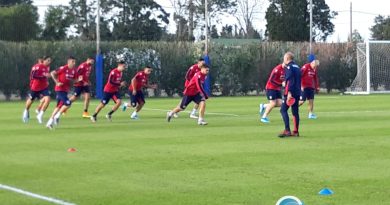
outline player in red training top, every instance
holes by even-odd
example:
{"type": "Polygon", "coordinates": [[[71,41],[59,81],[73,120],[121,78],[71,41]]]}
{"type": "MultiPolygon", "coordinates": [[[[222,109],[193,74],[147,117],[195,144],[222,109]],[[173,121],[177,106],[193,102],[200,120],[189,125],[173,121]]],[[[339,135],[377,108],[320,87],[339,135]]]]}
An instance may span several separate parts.
{"type": "MultiPolygon", "coordinates": [[[[39,114],[39,113],[43,106],[45,102],[45,100],[46,99],[42,98],[41,97],[40,102],[37,106],[35,110],[35,113],[38,114],[39,114]]],[[[42,59],[41,57],[37,59],[37,64],[43,64],[43,60],[44,62],[43,57],[42,59]]],[[[50,74],[49,75],[50,77],[50,74]]]]}
{"type": "Polygon", "coordinates": [[[266,95],[269,102],[268,104],[260,104],[260,121],[264,123],[268,123],[270,122],[268,116],[274,107],[280,107],[282,104],[282,99],[281,88],[284,81],[285,75],[284,68],[284,64],[279,64],[272,70],[269,78],[266,85],[266,95]]]}
{"type": "Polygon", "coordinates": [[[42,104],[37,112],[37,119],[39,123],[43,123],[42,122],[43,115],[47,108],[50,102],[50,94],[48,88],[49,84],[48,79],[50,76],[50,70],[49,66],[51,62],[51,57],[47,56],[42,58],[42,63],[39,62],[32,67],[30,75],[30,92],[25,105],[25,109],[23,113],[23,122],[27,123],[29,120],[29,110],[33,102],[37,98],[42,98],[42,104]]]}
{"type": "Polygon", "coordinates": [[[110,122],[112,119],[112,114],[120,107],[121,103],[121,97],[119,91],[120,87],[122,87],[126,85],[126,84],[122,79],[123,72],[127,66],[125,62],[123,61],[119,61],[118,64],[117,68],[115,68],[111,70],[105,86],[104,89],[103,97],[99,105],[96,107],[95,112],[90,118],[92,122],[96,122],[98,113],[101,111],[110,100],[112,98],[115,103],[115,104],[112,109],[106,116],[106,117],[110,122]]]}
{"type": "Polygon", "coordinates": [[[80,64],[76,70],[76,80],[74,84],[74,92],[73,97],[72,95],[70,99],[72,103],[73,102],[83,93],[84,101],[84,110],[82,116],[84,118],[90,118],[88,111],[89,104],[90,100],[90,86],[91,84],[90,79],[90,75],[92,71],[92,65],[93,65],[95,61],[93,57],[88,57],[86,61],[80,64]]]}
{"type": "Polygon", "coordinates": [[[318,73],[317,69],[320,63],[319,60],[312,60],[311,62],[304,65],[301,69],[301,78],[302,76],[301,84],[302,92],[300,98],[299,105],[301,105],[307,100],[309,101],[308,108],[309,113],[308,116],[309,119],[315,119],[318,117],[313,113],[314,101],[314,95],[319,92],[319,84],[318,73]]]}
{"type": "Polygon", "coordinates": [[[184,91],[184,95],[180,104],[180,105],[175,108],[167,113],[167,120],[169,123],[171,119],[174,114],[184,110],[191,101],[193,101],[198,104],[199,104],[199,112],[198,125],[206,125],[208,124],[204,119],[205,108],[206,106],[205,102],[208,97],[208,96],[203,87],[203,84],[209,72],[209,68],[204,64],[202,64],[200,68],[201,70],[195,74],[184,91]]]}
{"type": "Polygon", "coordinates": [[[56,85],[55,88],[56,93],[57,105],[52,114],[46,125],[47,128],[52,129],[53,125],[59,125],[59,119],[62,113],[70,107],[72,102],[68,99],[68,93],[72,84],[76,77],[76,69],[75,71],[76,60],[73,56],[69,56],[67,60],[67,64],[51,72],[52,79],[53,79],[56,85]]]}
{"type": "MultiPolygon", "coordinates": [[[[205,64],[205,60],[203,58],[199,58],[197,63],[191,66],[187,71],[185,78],[185,88],[187,87],[190,81],[195,74],[196,73],[200,71],[200,67],[204,64],[205,64]]],[[[196,117],[196,112],[199,106],[196,102],[190,114],[190,118],[197,119],[198,117],[197,115],[196,117]]]]}
{"type": "Polygon", "coordinates": [[[128,93],[130,97],[130,104],[128,103],[124,103],[122,108],[124,112],[130,105],[135,109],[131,115],[131,119],[138,119],[138,113],[143,107],[145,103],[144,92],[143,94],[142,88],[147,87],[145,88],[150,88],[155,89],[158,87],[156,85],[152,85],[148,83],[148,79],[153,70],[150,66],[146,66],[142,71],[137,72],[135,76],[132,79],[130,84],[128,93]]]}

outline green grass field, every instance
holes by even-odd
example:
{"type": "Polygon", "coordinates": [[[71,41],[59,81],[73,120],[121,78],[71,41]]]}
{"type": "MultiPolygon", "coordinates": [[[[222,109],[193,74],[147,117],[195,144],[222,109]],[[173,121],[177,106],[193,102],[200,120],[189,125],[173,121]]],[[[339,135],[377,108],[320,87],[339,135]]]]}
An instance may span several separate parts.
{"type": "MultiPolygon", "coordinates": [[[[375,205],[390,204],[390,95],[350,96],[330,96],[320,95],[316,99],[317,120],[307,120],[306,105],[301,108],[301,138],[279,139],[276,135],[284,129],[278,108],[270,115],[271,125],[260,124],[258,118],[258,105],[266,97],[211,98],[207,103],[207,111],[213,113],[206,116],[209,126],[201,127],[184,112],[170,123],[165,122],[165,111],[177,105],[180,99],[147,99],[146,107],[140,114],[141,120],[131,121],[128,114],[118,110],[110,124],[104,117],[112,103],[100,114],[96,125],[81,117],[81,101],[77,101],[54,132],[37,123],[31,111],[32,119],[28,124],[22,124],[21,117],[24,102],[0,102],[0,183],[43,195],[82,205],[164,205],[179,204],[236,205],[240,204],[263,205],[273,205],[281,197],[287,195],[297,196],[307,205],[375,205]],[[336,192],[330,196],[321,196],[317,193],[326,186],[336,192]],[[71,147],[77,148],[77,152],[66,152],[71,147]]],[[[11,205],[52,204],[47,202],[0,189],[0,205],[11,205]]],[[[46,120],[54,106],[53,102],[45,116],[46,120]]],[[[91,111],[95,108],[97,101],[93,101],[91,111]]]]}

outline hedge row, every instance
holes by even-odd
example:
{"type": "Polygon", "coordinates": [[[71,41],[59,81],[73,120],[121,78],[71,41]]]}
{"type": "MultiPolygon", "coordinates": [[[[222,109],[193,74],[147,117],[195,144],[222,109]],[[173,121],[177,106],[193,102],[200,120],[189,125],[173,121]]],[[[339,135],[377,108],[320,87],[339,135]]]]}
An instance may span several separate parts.
{"type": "MultiPolygon", "coordinates": [[[[243,45],[238,47],[213,44],[210,49],[211,69],[211,83],[214,88],[219,88],[221,95],[245,95],[250,93],[263,91],[269,74],[273,67],[282,61],[283,54],[287,51],[292,51],[296,56],[296,60],[299,65],[306,63],[308,47],[308,43],[270,42],[267,42],[255,45],[243,45]]],[[[183,78],[188,67],[196,61],[202,54],[202,46],[198,44],[179,42],[134,42],[101,42],[101,49],[105,58],[104,65],[105,76],[111,68],[115,67],[115,61],[119,58],[124,58],[129,64],[129,68],[125,73],[125,79],[130,80],[136,71],[147,65],[152,65],[155,69],[151,80],[159,85],[159,89],[154,93],[158,96],[164,91],[168,96],[181,93],[183,88],[183,78]]],[[[53,59],[51,69],[55,69],[66,63],[66,58],[70,55],[75,56],[80,63],[89,56],[94,55],[95,51],[95,42],[72,41],[62,42],[52,42],[34,41],[26,43],[17,43],[0,41],[0,90],[7,98],[12,94],[18,94],[23,98],[28,93],[29,75],[31,67],[39,56],[50,55],[53,59]]],[[[321,63],[319,71],[321,86],[329,91],[333,89],[344,91],[351,83],[356,74],[356,47],[352,44],[315,44],[312,49],[321,63]]],[[[93,74],[92,79],[93,84],[95,79],[93,74]]]]}

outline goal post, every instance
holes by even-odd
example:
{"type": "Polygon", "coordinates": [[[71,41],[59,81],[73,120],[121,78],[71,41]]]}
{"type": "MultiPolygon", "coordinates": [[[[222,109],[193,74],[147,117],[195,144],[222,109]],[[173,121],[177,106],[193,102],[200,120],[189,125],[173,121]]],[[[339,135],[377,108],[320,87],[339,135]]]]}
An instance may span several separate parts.
{"type": "Polygon", "coordinates": [[[377,41],[369,40],[364,43],[357,43],[357,74],[351,85],[347,90],[349,94],[360,94],[383,93],[390,93],[390,41],[377,41]]]}

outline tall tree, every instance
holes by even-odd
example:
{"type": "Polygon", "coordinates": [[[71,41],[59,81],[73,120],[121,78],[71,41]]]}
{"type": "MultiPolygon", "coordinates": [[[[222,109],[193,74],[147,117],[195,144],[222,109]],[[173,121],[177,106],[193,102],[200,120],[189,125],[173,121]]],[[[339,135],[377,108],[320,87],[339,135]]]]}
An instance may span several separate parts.
{"type": "Polygon", "coordinates": [[[17,41],[26,41],[31,40],[37,38],[40,31],[40,28],[38,24],[38,17],[37,8],[34,6],[26,4],[17,5],[8,7],[0,7],[0,40],[17,41]]]}
{"type": "Polygon", "coordinates": [[[364,42],[364,40],[362,36],[360,34],[356,28],[352,33],[352,42],[358,43],[363,42],[364,42]]]}
{"type": "Polygon", "coordinates": [[[96,0],[90,0],[88,4],[88,0],[70,0],[69,5],[69,9],[68,14],[72,19],[73,24],[72,24],[76,29],[76,33],[78,33],[79,34],[81,39],[84,40],[94,40],[96,39],[95,24],[96,17],[95,12],[96,8],[95,3],[96,5],[96,0]]]}
{"type": "Polygon", "coordinates": [[[387,17],[380,15],[376,17],[375,16],[375,21],[374,19],[375,25],[371,27],[372,37],[373,39],[378,40],[390,40],[390,16],[387,17]]]}
{"type": "Polygon", "coordinates": [[[164,26],[169,23],[169,14],[157,3],[153,0],[133,1],[135,0],[113,0],[109,2],[110,7],[116,9],[112,10],[114,14],[112,18],[113,26],[113,38],[117,40],[159,40],[166,31],[164,26]]]}
{"type": "Polygon", "coordinates": [[[44,29],[42,33],[42,39],[47,40],[65,40],[66,38],[67,31],[71,23],[71,21],[70,17],[66,14],[67,10],[67,7],[63,6],[49,6],[48,10],[45,13],[45,24],[44,29]]]}
{"type": "Polygon", "coordinates": [[[0,5],[3,6],[9,6],[21,4],[27,4],[32,5],[32,2],[34,1],[30,0],[0,0],[0,5]]]}
{"type": "Polygon", "coordinates": [[[253,26],[253,21],[256,14],[257,13],[261,11],[262,4],[263,0],[238,0],[237,2],[237,6],[238,12],[235,16],[237,20],[239,25],[243,31],[244,33],[244,37],[249,38],[255,38],[260,36],[259,34],[253,26]]]}
{"type": "MultiPolygon", "coordinates": [[[[266,12],[267,28],[266,34],[270,40],[287,41],[308,41],[310,37],[309,29],[310,25],[308,1],[306,0],[297,0],[293,1],[287,0],[270,0],[271,3],[266,12]]],[[[337,14],[337,12],[331,12],[324,0],[313,1],[313,23],[314,33],[313,40],[326,40],[327,37],[334,32],[334,25],[331,21],[337,14]]]]}

